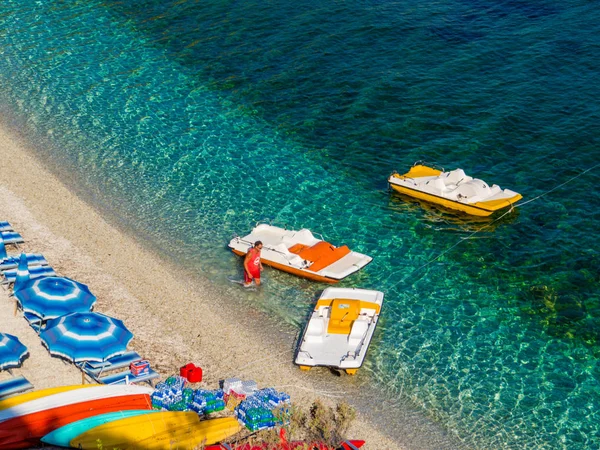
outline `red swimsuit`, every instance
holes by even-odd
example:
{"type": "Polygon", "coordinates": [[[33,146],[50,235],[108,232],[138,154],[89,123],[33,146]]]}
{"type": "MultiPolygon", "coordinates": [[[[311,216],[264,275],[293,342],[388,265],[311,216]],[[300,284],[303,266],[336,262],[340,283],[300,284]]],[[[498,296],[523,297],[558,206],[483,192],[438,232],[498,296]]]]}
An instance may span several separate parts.
{"type": "MultiPolygon", "coordinates": [[[[255,249],[256,248],[251,248],[248,253],[250,259],[248,263],[248,268],[250,273],[254,279],[260,280],[260,251],[255,249]]],[[[248,274],[246,270],[244,270],[244,277],[245,283],[250,283],[252,280],[248,274]]]]}

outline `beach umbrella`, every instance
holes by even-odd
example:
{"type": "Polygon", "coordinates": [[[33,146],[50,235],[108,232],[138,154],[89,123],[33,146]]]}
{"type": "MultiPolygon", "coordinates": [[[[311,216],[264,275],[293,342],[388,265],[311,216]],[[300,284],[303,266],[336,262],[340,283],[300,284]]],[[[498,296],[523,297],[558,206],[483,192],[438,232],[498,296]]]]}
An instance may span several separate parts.
{"type": "Polygon", "coordinates": [[[20,342],[18,338],[10,334],[4,333],[0,333],[0,370],[8,369],[19,366],[23,357],[28,353],[28,348],[20,342]]]}
{"type": "Polygon", "coordinates": [[[74,362],[91,361],[103,361],[109,358],[125,353],[128,345],[134,335],[125,327],[122,321],[97,312],[76,312],[47,321],[46,328],[40,333],[40,338],[51,354],[61,356],[74,362]]]}
{"type": "Polygon", "coordinates": [[[21,304],[24,312],[30,313],[39,317],[43,320],[52,319],[73,312],[81,312],[90,311],[96,301],[96,297],[92,294],[86,285],[64,277],[45,277],[27,281],[14,295],[21,304]]]}
{"type": "Polygon", "coordinates": [[[23,288],[30,279],[30,273],[28,268],[28,264],[27,257],[25,253],[21,253],[17,270],[15,283],[13,290],[13,294],[23,288]]]}

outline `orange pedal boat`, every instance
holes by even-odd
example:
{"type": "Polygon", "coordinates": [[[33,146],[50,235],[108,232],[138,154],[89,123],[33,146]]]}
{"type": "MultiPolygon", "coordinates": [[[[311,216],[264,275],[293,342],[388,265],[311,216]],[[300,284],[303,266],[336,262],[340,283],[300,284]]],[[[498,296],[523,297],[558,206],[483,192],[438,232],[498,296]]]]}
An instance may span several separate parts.
{"type": "Polygon", "coordinates": [[[268,224],[260,224],[253,229],[251,233],[243,237],[235,237],[230,241],[229,246],[236,255],[244,256],[257,240],[262,242],[261,262],[277,269],[302,277],[317,281],[329,283],[336,283],[363,268],[372,261],[371,257],[351,250],[346,246],[337,247],[321,239],[317,239],[308,229],[302,229],[298,231],[288,230],[268,224]]]}

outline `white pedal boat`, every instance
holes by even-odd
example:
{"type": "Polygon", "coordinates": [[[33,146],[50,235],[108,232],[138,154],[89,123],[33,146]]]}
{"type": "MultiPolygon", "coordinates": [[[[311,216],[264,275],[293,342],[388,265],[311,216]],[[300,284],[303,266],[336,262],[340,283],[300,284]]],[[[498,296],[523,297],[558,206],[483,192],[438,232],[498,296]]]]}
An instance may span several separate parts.
{"type": "Polygon", "coordinates": [[[229,246],[236,255],[244,256],[257,240],[263,243],[261,254],[261,263],[312,280],[330,283],[335,283],[361,269],[372,261],[372,257],[352,251],[346,246],[336,247],[326,241],[318,239],[307,229],[302,229],[298,231],[288,230],[268,224],[260,224],[253,229],[251,233],[243,237],[235,237],[230,241],[229,246]]]}
{"type": "Polygon", "coordinates": [[[384,297],[383,293],[379,291],[351,288],[327,288],[322,293],[312,313],[303,335],[295,361],[303,371],[315,366],[326,366],[345,370],[349,374],[353,376],[362,365],[377,324],[384,297]]]}
{"type": "Polygon", "coordinates": [[[447,172],[416,163],[406,174],[392,173],[388,180],[390,187],[400,193],[472,215],[481,216],[488,216],[495,212],[509,207],[521,199],[523,195],[508,189],[502,189],[497,185],[489,186],[485,181],[466,175],[462,168],[447,172]]]}

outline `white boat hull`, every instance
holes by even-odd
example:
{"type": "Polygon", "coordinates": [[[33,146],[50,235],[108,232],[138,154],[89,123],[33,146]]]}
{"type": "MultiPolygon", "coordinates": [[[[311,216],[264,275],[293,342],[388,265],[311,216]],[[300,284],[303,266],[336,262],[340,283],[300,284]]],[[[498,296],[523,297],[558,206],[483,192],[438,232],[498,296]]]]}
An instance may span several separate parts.
{"type": "Polygon", "coordinates": [[[378,291],[352,288],[327,288],[321,295],[305,329],[299,346],[295,362],[304,369],[316,366],[326,366],[345,370],[352,375],[362,366],[372,337],[379,319],[380,310],[383,303],[384,294],[378,291]]]}

